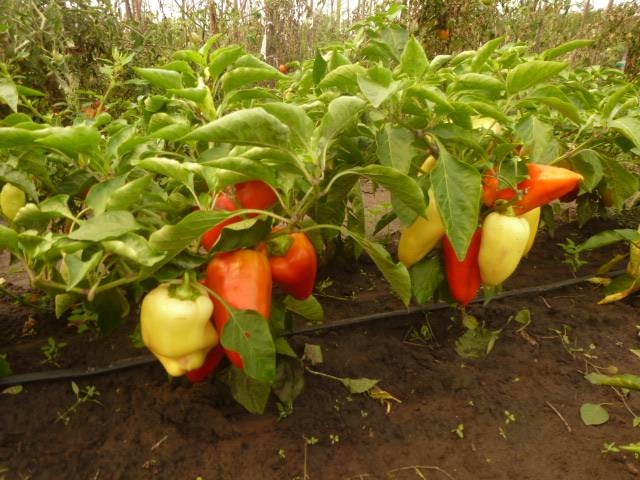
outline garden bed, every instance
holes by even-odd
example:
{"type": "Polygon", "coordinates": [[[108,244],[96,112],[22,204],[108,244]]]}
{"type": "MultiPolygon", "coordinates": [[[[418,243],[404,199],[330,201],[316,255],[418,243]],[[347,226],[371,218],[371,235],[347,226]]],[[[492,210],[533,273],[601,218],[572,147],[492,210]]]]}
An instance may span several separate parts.
{"type": "MultiPolygon", "coordinates": [[[[20,395],[0,395],[0,479],[114,479],[118,478],[225,479],[304,479],[305,471],[309,479],[369,478],[374,479],[577,479],[632,478],[640,473],[640,464],[631,454],[601,453],[605,442],[627,443],[639,440],[630,413],[611,388],[594,386],[583,378],[586,360],[603,367],[614,364],[623,373],[638,372],[640,360],[628,350],[637,347],[638,297],[604,307],[596,304],[603,294],[596,286],[582,284],[553,292],[504,299],[469,309],[491,329],[499,329],[524,306],[530,310],[533,322],[522,334],[514,321],[506,328],[487,358],[467,362],[454,349],[456,339],[464,332],[458,312],[450,309],[427,314],[435,338],[424,342],[410,336],[412,329],[419,330],[426,318],[422,314],[382,320],[354,327],[292,337],[291,343],[300,354],[306,343],[321,345],[325,361],[313,369],[340,377],[381,379],[379,386],[402,402],[383,403],[366,395],[352,395],[336,381],[307,373],[305,388],[290,415],[280,420],[273,401],[264,415],[248,414],[232,400],[225,385],[218,380],[192,385],[182,377],[169,382],[160,363],[78,380],[79,387],[96,386],[101,404],[86,403],[70,414],[68,423],[56,419],[76,400],[69,381],[29,384],[20,395]],[[599,427],[583,425],[579,411],[583,403],[605,404],[611,419],[599,427]],[[563,344],[559,331],[567,334],[571,345],[563,344]]],[[[131,347],[132,322],[107,338],[79,335],[62,321],[4,302],[0,309],[0,325],[22,325],[34,315],[33,335],[20,336],[3,329],[0,350],[6,352],[15,374],[47,369],[40,349],[50,337],[68,344],[59,355],[61,367],[98,366],[147,352],[131,347]]],[[[324,292],[334,298],[320,296],[328,321],[401,308],[374,267],[363,261],[357,271],[323,270],[318,278],[335,281],[324,292]]],[[[597,224],[583,233],[564,225],[552,241],[542,232],[531,254],[506,286],[507,290],[553,282],[573,277],[557,244],[569,237],[579,241],[611,225],[597,224]]],[[[611,251],[590,254],[591,263],[577,274],[586,274],[610,257],[611,251]]],[[[626,407],[640,413],[640,400],[631,394],[626,407]]]]}

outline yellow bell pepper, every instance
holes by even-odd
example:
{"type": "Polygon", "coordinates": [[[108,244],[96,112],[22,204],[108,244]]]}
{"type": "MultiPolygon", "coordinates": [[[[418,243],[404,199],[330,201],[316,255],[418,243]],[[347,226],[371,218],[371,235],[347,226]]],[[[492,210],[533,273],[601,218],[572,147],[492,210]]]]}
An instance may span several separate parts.
{"type": "Polygon", "coordinates": [[[520,216],[528,222],[530,229],[529,237],[523,256],[527,256],[533,245],[536,237],[539,225],[540,217],[542,208],[538,207],[520,216]]]}
{"type": "Polygon", "coordinates": [[[2,212],[9,220],[13,220],[16,216],[18,212],[26,203],[26,195],[22,190],[9,183],[6,183],[0,193],[0,208],[2,212]]]}
{"type": "Polygon", "coordinates": [[[162,364],[170,376],[179,376],[202,366],[209,351],[218,344],[218,334],[210,320],[213,312],[213,303],[207,291],[203,286],[189,281],[188,274],[183,282],[178,281],[162,284],[147,294],[142,302],[140,319],[143,342],[162,364]]]}
{"type": "Polygon", "coordinates": [[[482,228],[482,235],[478,261],[483,284],[490,287],[494,287],[504,282],[516,269],[522,257],[529,238],[530,229],[527,220],[521,217],[505,215],[493,211],[485,218],[482,228]]]}
{"type": "Polygon", "coordinates": [[[445,232],[444,226],[437,206],[434,194],[431,188],[428,193],[429,199],[429,204],[427,210],[427,218],[422,217],[418,217],[413,224],[402,232],[398,249],[398,256],[400,261],[408,267],[418,262],[434,248],[443,236],[445,232]]]}

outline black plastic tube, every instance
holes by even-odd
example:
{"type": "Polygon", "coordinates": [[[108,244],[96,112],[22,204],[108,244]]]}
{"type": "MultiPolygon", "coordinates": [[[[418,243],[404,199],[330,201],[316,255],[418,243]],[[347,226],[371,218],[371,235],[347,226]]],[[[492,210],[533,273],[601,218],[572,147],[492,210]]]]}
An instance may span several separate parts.
{"type": "MultiPolygon", "coordinates": [[[[154,355],[149,354],[126,359],[119,360],[102,367],[93,367],[82,369],[61,369],[14,375],[0,379],[0,387],[49,381],[64,380],[93,376],[123,370],[156,362],[154,355]]],[[[339,320],[329,323],[300,328],[284,334],[284,336],[290,336],[320,332],[357,325],[394,317],[405,317],[417,313],[437,311],[452,308],[449,304],[440,303],[411,307],[406,309],[396,310],[360,316],[339,320]]],[[[534,287],[530,287],[508,291],[494,296],[492,301],[511,297],[536,293],[543,293],[586,282],[596,275],[592,274],[584,276],[534,287]]],[[[623,274],[626,270],[620,270],[608,273],[608,276],[613,277],[623,274]]],[[[480,303],[484,302],[484,297],[478,297],[470,303],[480,303]]]]}

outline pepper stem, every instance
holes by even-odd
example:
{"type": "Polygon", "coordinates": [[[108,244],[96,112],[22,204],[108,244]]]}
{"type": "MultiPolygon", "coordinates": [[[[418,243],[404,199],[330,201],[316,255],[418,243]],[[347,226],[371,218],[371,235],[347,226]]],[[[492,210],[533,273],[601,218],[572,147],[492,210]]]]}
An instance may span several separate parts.
{"type": "Polygon", "coordinates": [[[192,272],[185,272],[183,277],[183,281],[177,285],[173,285],[170,289],[170,294],[174,297],[184,301],[188,301],[193,300],[201,294],[191,285],[192,281],[192,272]]]}

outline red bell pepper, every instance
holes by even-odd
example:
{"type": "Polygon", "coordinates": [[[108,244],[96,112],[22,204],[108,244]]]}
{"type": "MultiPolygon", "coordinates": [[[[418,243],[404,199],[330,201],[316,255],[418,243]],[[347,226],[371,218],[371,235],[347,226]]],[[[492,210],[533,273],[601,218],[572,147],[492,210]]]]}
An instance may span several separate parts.
{"type": "Polygon", "coordinates": [[[216,369],[221,362],[225,355],[224,348],[219,344],[208,352],[203,365],[199,368],[187,372],[186,377],[193,383],[198,383],[203,381],[209,377],[216,369]]]}
{"type": "Polygon", "coordinates": [[[465,257],[463,261],[459,260],[451,243],[446,235],[443,239],[443,249],[447,278],[449,289],[452,295],[461,305],[465,306],[475,298],[480,288],[481,282],[481,276],[478,261],[478,257],[481,241],[481,229],[478,229],[473,236],[465,257]]]}
{"type": "MultiPolygon", "coordinates": [[[[234,216],[228,218],[205,233],[202,238],[202,245],[208,250],[210,250],[220,237],[222,229],[226,226],[243,220],[240,216],[234,216]]],[[[222,192],[218,197],[215,203],[214,209],[221,210],[234,211],[238,209],[237,205],[229,194],[222,192]]]]}
{"type": "Polygon", "coordinates": [[[315,249],[312,243],[305,233],[298,232],[287,235],[291,241],[290,245],[285,253],[279,255],[275,254],[274,250],[270,249],[269,261],[273,280],[278,285],[287,293],[297,299],[303,300],[309,297],[313,291],[315,284],[317,273],[317,258],[315,249]]]}
{"type": "MultiPolygon", "coordinates": [[[[530,163],[527,165],[529,178],[519,183],[517,188],[524,192],[522,198],[513,204],[514,210],[517,215],[521,215],[533,209],[547,204],[552,201],[561,197],[577,188],[583,176],[568,169],[545,165],[530,163]]],[[[483,179],[484,190],[483,197],[485,205],[492,207],[497,200],[511,201],[518,195],[513,188],[499,189],[499,181],[492,169],[483,179]]]]}
{"type": "MultiPolygon", "coordinates": [[[[261,314],[265,319],[269,319],[271,303],[272,281],[268,258],[264,252],[246,249],[216,254],[209,264],[207,270],[206,286],[218,295],[233,308],[241,310],[252,310],[261,314]]],[[[231,317],[229,312],[216,296],[211,296],[214,304],[213,320],[218,332],[222,337],[223,330],[231,317]]],[[[237,352],[225,349],[228,358],[233,364],[242,369],[244,364],[241,355],[237,352]]]]}

